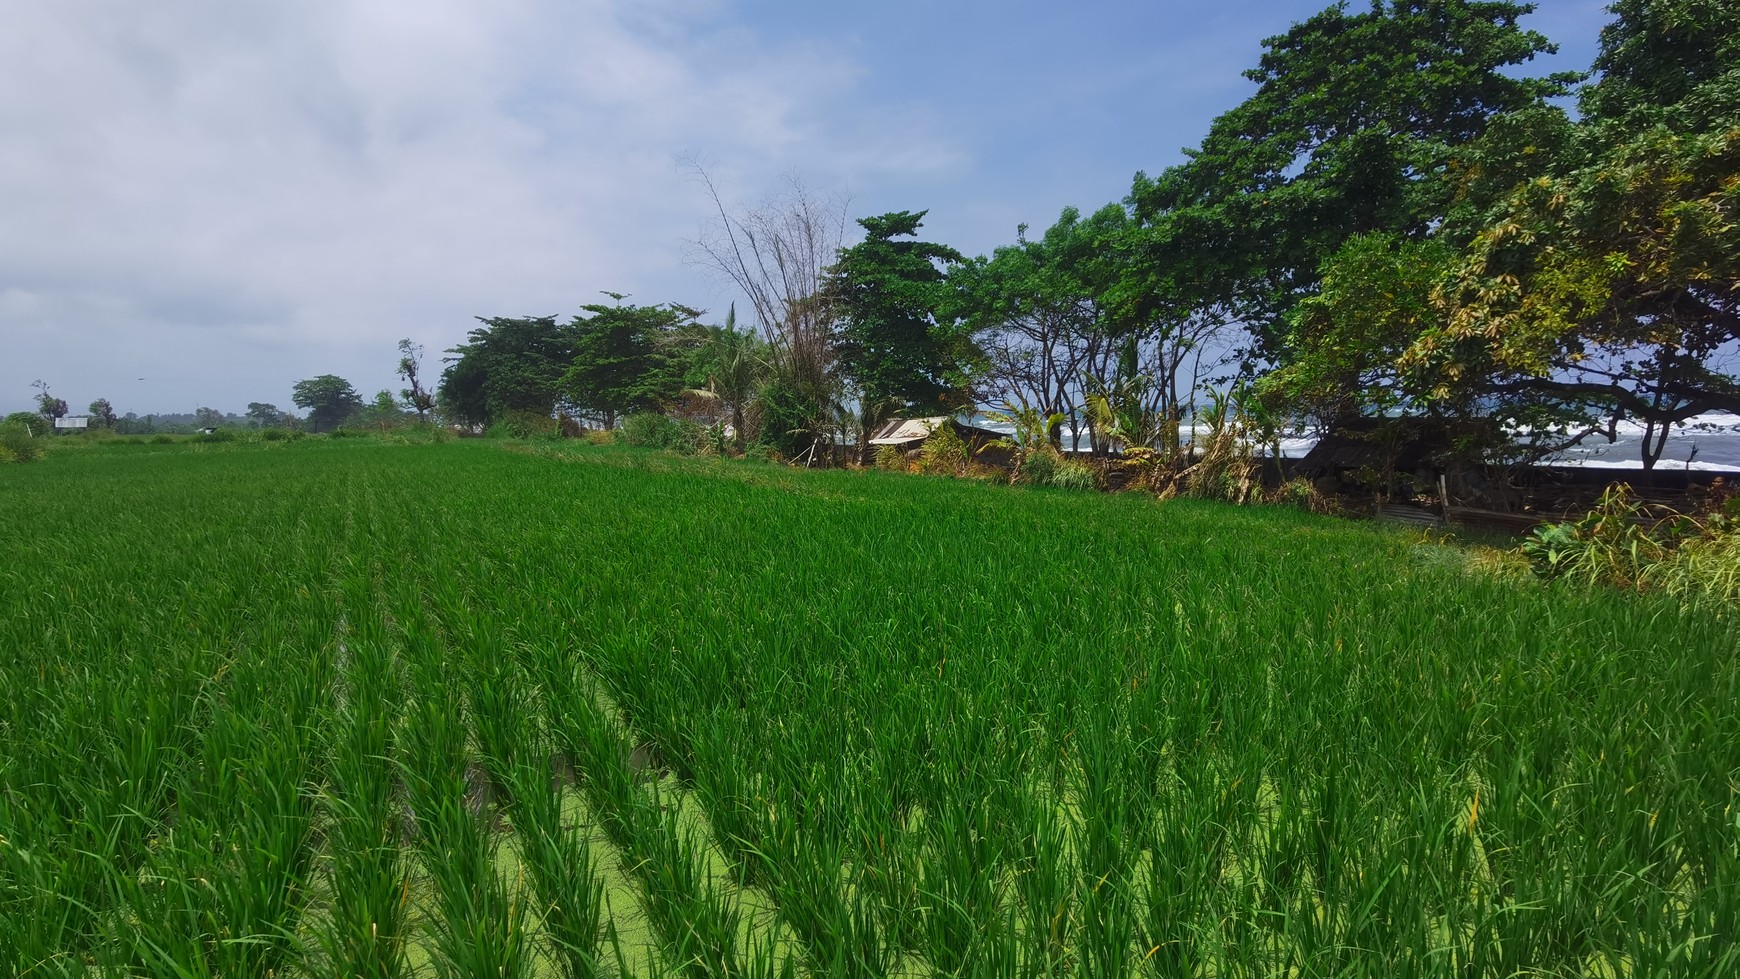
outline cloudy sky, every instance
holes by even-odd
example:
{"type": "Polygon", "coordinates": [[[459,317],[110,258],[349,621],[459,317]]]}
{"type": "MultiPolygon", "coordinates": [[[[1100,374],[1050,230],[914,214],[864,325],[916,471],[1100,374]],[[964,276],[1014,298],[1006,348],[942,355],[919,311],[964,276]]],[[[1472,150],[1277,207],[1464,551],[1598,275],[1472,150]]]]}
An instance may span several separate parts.
{"type": "MultiPolygon", "coordinates": [[[[288,407],[294,381],[329,371],[349,378],[365,395],[392,386],[399,337],[425,343],[431,372],[480,315],[569,314],[609,289],[643,302],[675,301],[723,313],[731,290],[688,259],[710,211],[705,193],[678,161],[705,160],[728,200],[756,203],[794,173],[819,192],[850,194],[853,215],[928,208],[927,235],[975,254],[1011,241],[1021,221],[1043,228],[1069,203],[1090,209],[1123,196],[1135,171],[1162,169],[1253,88],[1239,73],[1256,62],[1261,40],[1324,6],[1324,0],[1186,0],[1071,4],[997,0],[889,0],[864,4],[730,0],[0,0],[0,412],[27,408],[38,377],[78,410],[104,396],[121,412],[186,412],[201,404],[238,413],[256,399],[288,407]]],[[[1540,71],[1585,68],[1605,17],[1599,0],[1545,0],[1528,23],[1562,45],[1540,71]]]]}

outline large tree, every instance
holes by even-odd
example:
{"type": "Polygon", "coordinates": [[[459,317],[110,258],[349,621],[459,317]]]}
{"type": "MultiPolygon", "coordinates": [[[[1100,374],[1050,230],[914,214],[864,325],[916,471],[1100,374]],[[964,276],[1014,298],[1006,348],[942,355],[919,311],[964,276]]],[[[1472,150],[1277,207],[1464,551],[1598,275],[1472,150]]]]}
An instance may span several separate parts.
{"type": "Polygon", "coordinates": [[[661,410],[683,392],[693,349],[700,344],[703,331],[697,324],[698,311],[675,305],[622,305],[623,294],[607,293],[615,302],[581,307],[586,316],[576,316],[567,329],[572,339],[572,360],[560,378],[560,391],[569,405],[598,419],[607,428],[613,427],[620,416],[636,411],[661,410]]]}
{"type": "Polygon", "coordinates": [[[1740,335],[1740,97],[1740,6],[1713,0],[1624,0],[1613,7],[1618,19],[1603,31],[1597,78],[1580,93],[1582,118],[1550,155],[1533,142],[1502,147],[1535,168],[1483,213],[1470,244],[1439,290],[1439,322],[1423,331],[1402,364],[1426,378],[1439,398],[1466,387],[1563,409],[1609,431],[1622,418],[1644,423],[1643,463],[1653,467],[1674,425],[1709,411],[1740,412],[1740,372],[1734,362],[1740,335]]]}
{"type": "Polygon", "coordinates": [[[92,426],[100,428],[113,428],[118,418],[111,403],[105,398],[98,398],[89,404],[88,409],[92,426]]]}
{"type": "Polygon", "coordinates": [[[250,402],[244,415],[258,428],[274,427],[286,423],[285,415],[275,404],[258,402],[250,402]]]}
{"type": "Polygon", "coordinates": [[[477,317],[483,326],[469,331],[466,342],[448,350],[448,364],[438,385],[438,399],[446,416],[464,424],[488,424],[513,413],[527,413],[547,417],[553,414],[561,398],[561,378],[575,358],[572,330],[552,316],[534,317],[477,317]]]}
{"type": "Polygon", "coordinates": [[[31,385],[39,391],[35,397],[38,407],[38,413],[52,425],[54,420],[65,417],[70,409],[66,401],[53,395],[47,382],[38,379],[31,385]]]}
{"type": "Polygon", "coordinates": [[[1381,232],[1421,237],[1443,217],[1449,205],[1448,165],[1456,148],[1480,136],[1494,114],[1519,110],[1565,92],[1574,77],[1522,78],[1512,69],[1553,48],[1545,37],[1517,24],[1533,7],[1501,0],[1375,0],[1363,11],[1337,5],[1266,41],[1258,66],[1245,74],[1260,87],[1247,101],[1219,117],[1188,161],[1153,178],[1138,174],[1130,200],[1139,219],[1157,229],[1158,247],[1174,262],[1195,267],[1195,305],[1221,308],[1250,327],[1257,353],[1283,362],[1288,356],[1281,318],[1298,300],[1316,289],[1323,262],[1354,235],[1381,232]]]}
{"type": "Polygon", "coordinates": [[[336,428],[352,415],[363,407],[364,403],[349,381],[336,375],[325,374],[297,382],[293,389],[293,403],[307,411],[309,428],[316,432],[325,432],[336,428]]]}
{"type": "Polygon", "coordinates": [[[970,372],[977,355],[964,322],[942,311],[950,303],[945,270],[965,260],[953,247],[915,239],[926,212],[902,211],[858,219],[866,237],[856,245],[841,250],[825,281],[826,294],[836,313],[835,348],[839,371],[856,387],[866,428],[892,412],[951,412],[971,404],[970,372]]]}
{"type": "Polygon", "coordinates": [[[1035,409],[1045,416],[1063,414],[1073,439],[1090,428],[1091,419],[1082,411],[1088,391],[1113,374],[1127,325],[1110,303],[1120,277],[1121,255],[1119,240],[1128,227],[1126,210],[1114,203],[1085,218],[1071,206],[1037,239],[1027,237],[1025,225],[1019,229],[1016,243],[962,264],[951,275],[960,309],[967,316],[985,356],[984,394],[1010,405],[1035,409]]]}

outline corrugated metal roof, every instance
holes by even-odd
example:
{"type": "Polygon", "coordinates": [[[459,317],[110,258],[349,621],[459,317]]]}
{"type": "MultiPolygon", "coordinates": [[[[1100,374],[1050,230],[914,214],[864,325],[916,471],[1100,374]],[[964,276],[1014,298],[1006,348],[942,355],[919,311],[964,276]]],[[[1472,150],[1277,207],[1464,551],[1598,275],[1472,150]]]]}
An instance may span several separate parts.
{"type": "Polygon", "coordinates": [[[906,419],[890,419],[875,431],[869,441],[870,445],[901,444],[927,438],[931,433],[949,422],[949,416],[935,416],[933,417],[906,419]]]}

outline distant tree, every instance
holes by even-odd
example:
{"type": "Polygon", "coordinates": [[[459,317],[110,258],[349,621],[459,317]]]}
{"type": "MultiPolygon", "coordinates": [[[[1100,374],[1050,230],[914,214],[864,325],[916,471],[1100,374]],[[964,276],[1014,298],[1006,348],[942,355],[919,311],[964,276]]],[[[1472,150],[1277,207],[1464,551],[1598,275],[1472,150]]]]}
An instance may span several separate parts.
{"type": "Polygon", "coordinates": [[[245,415],[256,428],[276,427],[284,423],[284,414],[275,404],[258,402],[250,402],[245,415]]]}
{"type": "Polygon", "coordinates": [[[1088,429],[1092,420],[1081,411],[1087,388],[1112,376],[1121,347],[1120,322],[1107,302],[1118,277],[1115,243],[1128,221],[1121,206],[1110,205],[1084,219],[1075,207],[1064,208],[1057,222],[1038,239],[1027,238],[1025,225],[1019,229],[1017,242],[958,267],[950,276],[963,309],[968,315],[987,357],[986,391],[1008,404],[1030,406],[1045,415],[1062,414],[1073,438],[1088,429]]]}
{"type": "Polygon", "coordinates": [[[361,413],[368,425],[375,426],[384,430],[399,424],[406,418],[400,402],[390,390],[381,389],[361,413]]]}
{"type": "Polygon", "coordinates": [[[93,426],[101,428],[113,428],[117,420],[116,414],[110,402],[104,398],[98,398],[89,404],[88,412],[91,417],[93,426]]]}
{"type": "Polygon", "coordinates": [[[209,407],[197,407],[195,413],[195,422],[197,428],[215,428],[223,423],[224,417],[220,411],[209,407]]]}
{"type": "Polygon", "coordinates": [[[39,391],[35,398],[38,405],[38,414],[52,424],[53,420],[65,417],[69,409],[66,401],[53,396],[46,381],[38,379],[31,385],[39,391]]]}
{"type": "Polygon", "coordinates": [[[927,414],[953,411],[971,404],[970,366],[976,359],[970,333],[958,318],[942,312],[950,302],[945,270],[964,261],[964,256],[949,246],[915,239],[926,212],[901,211],[858,220],[866,235],[862,242],[840,251],[823,286],[836,316],[834,340],[839,371],[857,387],[864,429],[871,429],[890,413],[920,412],[927,414]]]}
{"type": "Polygon", "coordinates": [[[605,293],[617,302],[613,305],[593,304],[581,307],[590,316],[575,318],[568,331],[573,341],[573,359],[561,379],[561,391],[566,401],[579,410],[597,416],[607,428],[614,427],[616,418],[636,411],[659,410],[677,398],[685,387],[685,374],[690,361],[689,351],[699,344],[702,330],[696,325],[697,311],[673,305],[641,306],[621,304],[624,294],[605,293]]]}
{"type": "Polygon", "coordinates": [[[745,409],[757,395],[768,368],[767,351],[752,329],[737,329],[734,305],[728,310],[725,325],[709,327],[695,355],[696,367],[706,392],[723,404],[730,415],[735,445],[741,451],[747,437],[745,409]]]}
{"type": "Polygon", "coordinates": [[[406,337],[397,344],[400,355],[397,373],[400,378],[408,383],[409,387],[402,390],[400,394],[405,406],[416,412],[419,421],[425,420],[429,411],[435,407],[436,401],[434,394],[423,388],[420,382],[420,370],[425,348],[406,337]]]}
{"type": "Polygon", "coordinates": [[[308,411],[309,426],[314,432],[326,432],[338,427],[351,415],[363,407],[363,401],[348,381],[335,375],[326,374],[297,382],[293,389],[293,402],[308,411]]]}
{"type": "Polygon", "coordinates": [[[558,323],[554,316],[514,318],[478,317],[483,326],[469,332],[466,342],[447,351],[450,355],[437,391],[442,413],[455,421],[468,424],[487,424],[513,413],[528,413],[550,417],[561,399],[562,377],[575,360],[572,328],[558,323]]]}
{"type": "Polygon", "coordinates": [[[777,396],[764,399],[764,419],[772,422],[787,450],[800,451],[835,428],[841,396],[833,361],[834,310],[823,289],[827,268],[835,262],[844,241],[850,199],[839,195],[819,195],[793,175],[785,191],[756,207],[728,207],[714,181],[702,166],[691,164],[691,171],[705,189],[717,218],[694,244],[699,262],[728,278],[748,299],[766,351],[769,368],[768,389],[777,396]]]}

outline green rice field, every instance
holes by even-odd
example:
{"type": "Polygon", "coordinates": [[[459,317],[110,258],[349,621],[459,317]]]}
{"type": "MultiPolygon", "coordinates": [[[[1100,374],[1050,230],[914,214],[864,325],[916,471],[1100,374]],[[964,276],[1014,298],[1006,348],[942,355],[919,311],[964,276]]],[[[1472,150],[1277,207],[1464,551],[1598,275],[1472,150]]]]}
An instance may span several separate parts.
{"type": "Polygon", "coordinates": [[[570,444],[304,442],[256,445],[100,445],[0,471],[0,976],[1093,976],[1732,976],[1740,973],[1740,658],[1735,622],[1644,596],[1578,591],[1469,569],[1457,550],[1407,533],[1279,509],[1031,490],[901,475],[819,472],[570,444]]]}

